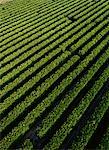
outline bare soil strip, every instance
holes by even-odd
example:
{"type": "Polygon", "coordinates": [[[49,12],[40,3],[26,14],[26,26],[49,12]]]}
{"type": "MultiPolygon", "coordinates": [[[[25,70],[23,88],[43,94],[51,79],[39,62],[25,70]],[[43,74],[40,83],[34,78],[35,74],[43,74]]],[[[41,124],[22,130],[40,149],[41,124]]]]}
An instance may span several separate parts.
{"type": "Polygon", "coordinates": [[[12,0],[0,0],[0,4],[3,4],[10,1],[12,0]]]}

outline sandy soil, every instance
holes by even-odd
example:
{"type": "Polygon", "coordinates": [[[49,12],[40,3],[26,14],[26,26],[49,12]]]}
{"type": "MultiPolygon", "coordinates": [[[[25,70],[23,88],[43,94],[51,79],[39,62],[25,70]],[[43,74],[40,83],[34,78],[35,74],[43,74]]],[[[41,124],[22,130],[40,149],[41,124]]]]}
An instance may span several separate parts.
{"type": "Polygon", "coordinates": [[[9,1],[12,1],[10,0],[0,0],[0,4],[3,4],[9,1]]]}

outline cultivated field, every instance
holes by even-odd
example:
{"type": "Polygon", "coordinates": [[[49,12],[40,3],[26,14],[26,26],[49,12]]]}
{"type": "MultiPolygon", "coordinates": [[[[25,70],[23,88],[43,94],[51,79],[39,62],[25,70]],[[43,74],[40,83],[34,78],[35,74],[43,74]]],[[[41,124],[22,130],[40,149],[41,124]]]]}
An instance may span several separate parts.
{"type": "Polygon", "coordinates": [[[30,150],[34,149],[37,150],[42,149],[46,150],[63,149],[79,150],[90,149],[109,150],[109,0],[14,0],[0,5],[0,103],[0,131],[1,133],[0,150],[12,149],[22,150],[20,149],[30,150]]]}
{"type": "Polygon", "coordinates": [[[10,1],[12,0],[0,0],[0,4],[3,4],[10,1]]]}

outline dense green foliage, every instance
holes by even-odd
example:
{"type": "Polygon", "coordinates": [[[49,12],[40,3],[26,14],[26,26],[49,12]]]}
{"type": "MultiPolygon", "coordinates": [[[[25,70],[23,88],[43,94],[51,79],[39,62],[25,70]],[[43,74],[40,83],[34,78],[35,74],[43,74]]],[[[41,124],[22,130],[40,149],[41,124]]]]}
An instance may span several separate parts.
{"type": "Polygon", "coordinates": [[[12,149],[26,150],[39,149],[45,149],[49,150],[58,149],[70,149],[74,150],[93,149],[109,150],[109,1],[107,0],[28,0],[14,0],[0,5],[0,103],[0,138],[1,136],[0,147],[1,150],[12,149]]]}

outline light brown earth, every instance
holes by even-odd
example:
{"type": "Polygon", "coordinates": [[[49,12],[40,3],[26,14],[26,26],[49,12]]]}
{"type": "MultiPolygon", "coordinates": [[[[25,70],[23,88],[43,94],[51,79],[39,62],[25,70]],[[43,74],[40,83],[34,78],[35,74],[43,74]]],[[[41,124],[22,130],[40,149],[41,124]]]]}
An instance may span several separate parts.
{"type": "Polygon", "coordinates": [[[10,0],[0,0],[0,4],[3,4],[9,1],[12,1],[10,0]]]}

